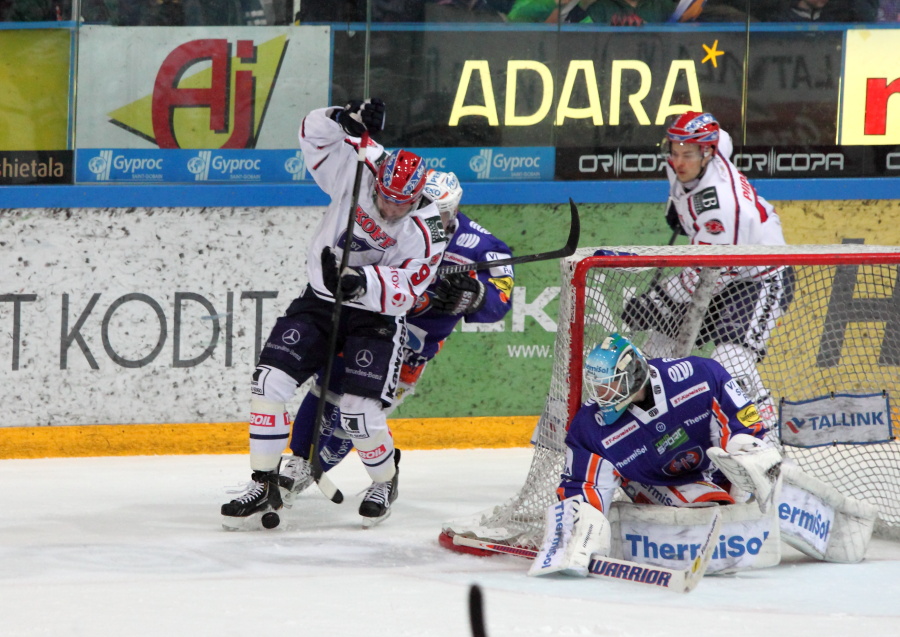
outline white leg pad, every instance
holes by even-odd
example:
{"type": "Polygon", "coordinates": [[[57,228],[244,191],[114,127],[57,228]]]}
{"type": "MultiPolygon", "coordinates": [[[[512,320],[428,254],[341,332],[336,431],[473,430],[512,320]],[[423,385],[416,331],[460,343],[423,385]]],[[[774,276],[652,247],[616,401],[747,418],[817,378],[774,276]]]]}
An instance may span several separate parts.
{"type": "Polygon", "coordinates": [[[843,495],[833,487],[805,473],[793,463],[785,463],[783,470],[784,483],[778,508],[782,537],[786,543],[807,555],[824,561],[848,563],[863,561],[877,518],[877,508],[869,503],[843,495]]]}
{"type": "Polygon", "coordinates": [[[384,411],[379,400],[344,393],[341,399],[341,428],[351,438],[366,469],[374,482],[386,482],[392,479],[396,471],[394,460],[394,444],[384,411]]]}
{"type": "Polygon", "coordinates": [[[611,538],[609,522],[601,512],[585,501],[580,495],[562,501],[549,507],[546,514],[545,534],[542,546],[527,574],[531,576],[541,576],[559,572],[565,575],[587,577],[591,554],[609,555],[611,538]]]}
{"type": "Polygon", "coordinates": [[[250,445],[250,462],[252,470],[268,471],[277,470],[282,454],[287,445],[290,434],[290,417],[286,410],[284,402],[277,402],[254,397],[251,401],[251,412],[249,425],[250,445]]]}
{"type": "MultiPolygon", "coordinates": [[[[675,569],[689,568],[709,533],[713,507],[677,507],[634,504],[621,501],[613,503],[609,517],[612,527],[612,557],[675,569]]],[[[779,525],[773,510],[763,515],[755,504],[735,504],[715,507],[721,517],[720,535],[714,539],[713,553],[707,573],[725,573],[776,566],[781,560],[779,525]]]]}

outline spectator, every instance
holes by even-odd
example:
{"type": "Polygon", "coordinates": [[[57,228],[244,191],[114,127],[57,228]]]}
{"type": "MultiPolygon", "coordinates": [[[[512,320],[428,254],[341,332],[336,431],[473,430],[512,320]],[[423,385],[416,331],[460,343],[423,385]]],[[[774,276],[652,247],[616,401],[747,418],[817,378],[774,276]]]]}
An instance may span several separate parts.
{"type": "Polygon", "coordinates": [[[859,22],[863,23],[876,22],[878,15],[878,0],[786,0],[785,4],[767,20],[775,22],[859,22]]]}
{"type": "Polygon", "coordinates": [[[71,9],[69,3],[52,0],[0,0],[0,21],[15,22],[56,21],[70,19],[71,9]]]}
{"type": "Polygon", "coordinates": [[[878,12],[878,22],[900,22],[900,0],[881,0],[878,12]]]}
{"type": "Polygon", "coordinates": [[[581,2],[579,7],[584,9],[588,18],[594,23],[599,24],[617,26],[638,26],[648,23],[659,23],[666,22],[674,11],[674,3],[669,0],[597,0],[593,1],[581,2]]]}

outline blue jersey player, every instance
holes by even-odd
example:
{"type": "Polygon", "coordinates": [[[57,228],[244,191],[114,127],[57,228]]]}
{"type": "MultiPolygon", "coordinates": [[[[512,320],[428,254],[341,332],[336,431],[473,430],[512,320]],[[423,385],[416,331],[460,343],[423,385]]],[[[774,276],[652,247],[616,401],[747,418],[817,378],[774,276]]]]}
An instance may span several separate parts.
{"type": "MultiPolygon", "coordinates": [[[[447,275],[436,280],[418,299],[406,318],[407,338],[403,348],[403,358],[398,387],[393,404],[385,410],[389,414],[406,398],[414,392],[417,383],[429,361],[436,356],[458,323],[491,323],[502,320],[511,307],[511,296],[514,283],[514,272],[512,266],[500,266],[482,271],[447,275]]],[[[459,211],[462,189],[454,173],[428,171],[424,197],[438,206],[449,243],[443,255],[442,265],[463,264],[503,259],[511,256],[511,251],[504,242],[459,211]]],[[[292,506],[295,496],[312,484],[311,468],[308,459],[315,427],[314,419],[321,389],[317,384],[307,394],[301,404],[296,417],[290,446],[292,455],[288,457],[281,470],[282,495],[286,506],[292,506]]],[[[339,463],[353,447],[353,441],[344,433],[348,427],[336,426],[342,416],[339,408],[343,362],[340,358],[335,361],[335,367],[328,393],[322,435],[319,441],[320,457],[324,471],[328,471],[339,463]]]]}
{"type": "Polygon", "coordinates": [[[584,382],[592,399],[579,408],[569,427],[566,439],[567,450],[566,465],[557,493],[562,505],[552,506],[544,545],[529,574],[540,575],[558,571],[584,576],[591,553],[610,554],[608,513],[618,486],[635,502],[678,507],[706,503],[733,504],[732,486],[754,495],[762,511],[770,505],[781,462],[780,452],[764,440],[765,429],[755,406],[728,372],[717,361],[698,357],[647,360],[629,340],[614,333],[591,351],[585,363],[584,382]]]}

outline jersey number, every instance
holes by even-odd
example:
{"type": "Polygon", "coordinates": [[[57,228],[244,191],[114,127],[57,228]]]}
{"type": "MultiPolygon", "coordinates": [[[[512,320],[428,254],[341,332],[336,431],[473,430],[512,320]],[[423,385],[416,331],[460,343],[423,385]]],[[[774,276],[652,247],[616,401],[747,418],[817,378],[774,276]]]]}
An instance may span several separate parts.
{"type": "Polygon", "coordinates": [[[430,268],[427,264],[423,264],[418,272],[414,273],[411,277],[411,281],[414,285],[418,285],[427,279],[431,272],[430,268]]]}

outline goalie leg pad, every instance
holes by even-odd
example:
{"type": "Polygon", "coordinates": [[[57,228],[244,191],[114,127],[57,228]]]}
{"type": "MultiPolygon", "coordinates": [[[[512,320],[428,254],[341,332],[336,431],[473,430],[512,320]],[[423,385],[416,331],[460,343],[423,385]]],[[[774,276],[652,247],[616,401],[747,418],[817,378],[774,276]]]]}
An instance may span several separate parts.
{"type": "Polygon", "coordinates": [[[545,534],[541,549],[528,572],[528,576],[541,576],[559,572],[565,575],[586,577],[592,554],[609,555],[610,545],[610,525],[604,514],[585,501],[580,495],[550,506],[547,511],[545,534]]]}
{"type": "Polygon", "coordinates": [[[763,515],[755,504],[741,504],[701,507],[676,507],[634,504],[621,501],[612,505],[609,518],[612,528],[612,557],[673,569],[686,569],[696,557],[708,534],[713,511],[718,511],[721,517],[721,526],[718,536],[713,539],[713,551],[707,573],[725,573],[776,566],[781,560],[779,526],[773,510],[763,515]]]}
{"type": "Polygon", "coordinates": [[[793,463],[785,463],[783,468],[784,484],[777,510],[780,522],[782,538],[791,546],[811,557],[829,562],[855,563],[864,559],[877,517],[877,508],[869,503],[843,495],[831,486],[805,473],[793,463]]]}

